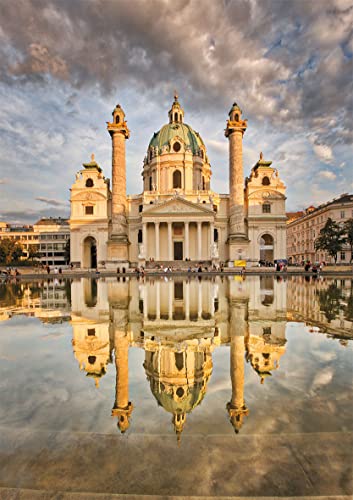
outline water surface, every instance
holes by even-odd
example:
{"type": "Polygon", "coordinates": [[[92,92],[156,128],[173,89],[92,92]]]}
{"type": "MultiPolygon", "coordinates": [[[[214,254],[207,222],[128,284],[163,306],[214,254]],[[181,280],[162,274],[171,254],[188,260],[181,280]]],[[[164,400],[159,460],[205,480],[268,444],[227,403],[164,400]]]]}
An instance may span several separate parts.
{"type": "Polygon", "coordinates": [[[351,280],[295,278],[237,277],[186,279],[159,278],[140,281],[134,279],[62,280],[0,285],[0,488],[12,487],[33,490],[79,492],[87,499],[88,492],[164,495],[234,496],[349,495],[352,491],[352,331],[353,309],[351,280]]]}

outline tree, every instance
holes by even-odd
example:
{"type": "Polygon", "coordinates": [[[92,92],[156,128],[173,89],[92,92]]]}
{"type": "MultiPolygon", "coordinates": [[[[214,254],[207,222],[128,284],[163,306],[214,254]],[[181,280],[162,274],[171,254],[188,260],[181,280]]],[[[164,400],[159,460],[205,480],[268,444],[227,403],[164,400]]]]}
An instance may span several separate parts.
{"type": "Polygon", "coordinates": [[[39,245],[29,245],[28,252],[28,260],[31,260],[33,264],[33,259],[38,258],[42,255],[40,254],[39,249],[39,245]]]}
{"type": "Polygon", "coordinates": [[[330,256],[334,258],[335,265],[337,261],[337,253],[341,250],[344,243],[345,239],[344,235],[346,232],[345,228],[339,227],[341,226],[330,218],[328,218],[324,227],[320,231],[320,235],[315,241],[315,250],[323,250],[327,252],[330,256]]]}
{"type": "Polygon", "coordinates": [[[344,226],[346,234],[346,242],[349,244],[351,252],[350,262],[352,262],[353,258],[353,218],[349,218],[345,223],[344,226]]]}
{"type": "Polygon", "coordinates": [[[20,243],[9,238],[6,238],[0,241],[0,262],[4,263],[9,264],[13,261],[17,261],[23,254],[23,249],[20,243]]]}

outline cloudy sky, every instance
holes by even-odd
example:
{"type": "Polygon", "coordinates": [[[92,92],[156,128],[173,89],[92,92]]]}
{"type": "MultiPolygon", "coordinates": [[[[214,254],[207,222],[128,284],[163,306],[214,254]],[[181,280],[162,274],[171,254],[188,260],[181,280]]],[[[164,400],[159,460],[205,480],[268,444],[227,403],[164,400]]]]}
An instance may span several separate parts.
{"type": "Polygon", "coordinates": [[[294,210],[325,201],[344,192],[352,192],[353,40],[353,0],[16,0],[0,0],[0,220],[15,222],[33,222],[42,215],[69,215],[69,188],[82,164],[94,153],[106,176],[110,177],[111,143],[106,124],[115,105],[119,102],[125,110],[131,135],[127,145],[127,193],[139,193],[142,188],[141,174],[143,157],[152,134],[165,123],[175,88],[185,111],[185,121],[201,134],[207,147],[213,171],[212,189],[224,193],[228,192],[228,144],[223,132],[231,103],[237,101],[248,121],[248,129],[244,137],[244,171],[246,176],[257,160],[260,150],[277,167],[287,186],[287,210],[294,210]]]}

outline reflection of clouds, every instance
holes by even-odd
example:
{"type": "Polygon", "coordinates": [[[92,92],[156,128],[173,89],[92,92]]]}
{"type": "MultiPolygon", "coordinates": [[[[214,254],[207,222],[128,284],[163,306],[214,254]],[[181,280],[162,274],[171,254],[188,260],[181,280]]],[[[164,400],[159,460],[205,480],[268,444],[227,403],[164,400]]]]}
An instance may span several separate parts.
{"type": "Polygon", "coordinates": [[[323,368],[319,373],[318,372],[315,376],[311,386],[310,392],[317,392],[317,390],[328,384],[332,381],[333,375],[333,367],[323,368]]]}
{"type": "Polygon", "coordinates": [[[315,350],[313,353],[315,354],[316,358],[320,359],[322,361],[326,361],[326,362],[335,360],[337,358],[337,354],[336,353],[331,351],[327,351],[315,350]]]}

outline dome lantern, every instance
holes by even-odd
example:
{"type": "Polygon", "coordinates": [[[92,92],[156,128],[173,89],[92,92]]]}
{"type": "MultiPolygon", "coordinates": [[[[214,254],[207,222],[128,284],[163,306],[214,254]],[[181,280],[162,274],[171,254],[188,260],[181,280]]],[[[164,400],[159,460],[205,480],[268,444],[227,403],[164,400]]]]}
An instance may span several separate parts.
{"type": "Polygon", "coordinates": [[[169,119],[169,123],[183,123],[184,111],[181,107],[179,102],[178,99],[178,95],[176,91],[174,91],[174,101],[171,108],[168,113],[169,119]]]}

